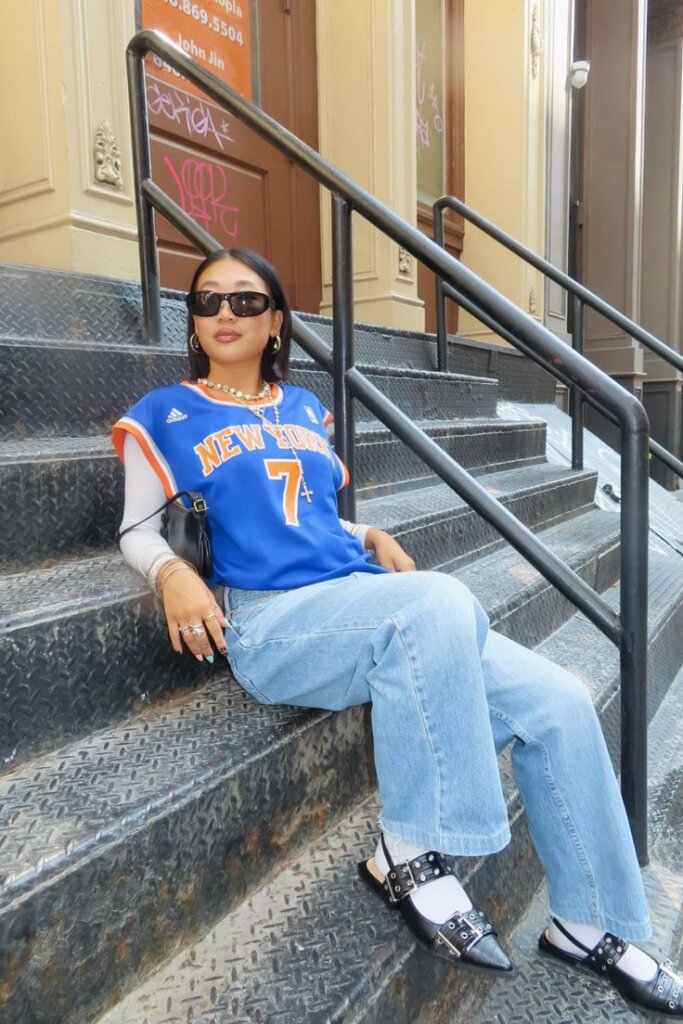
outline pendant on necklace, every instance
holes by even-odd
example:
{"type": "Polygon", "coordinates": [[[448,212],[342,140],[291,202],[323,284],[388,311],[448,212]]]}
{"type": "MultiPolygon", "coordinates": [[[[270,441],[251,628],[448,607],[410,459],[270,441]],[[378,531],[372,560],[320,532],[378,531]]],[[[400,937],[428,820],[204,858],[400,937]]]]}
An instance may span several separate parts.
{"type": "Polygon", "coordinates": [[[303,488],[301,492],[305,498],[308,503],[311,503],[311,499],[313,495],[313,491],[309,489],[307,485],[304,480],[303,488]]]}

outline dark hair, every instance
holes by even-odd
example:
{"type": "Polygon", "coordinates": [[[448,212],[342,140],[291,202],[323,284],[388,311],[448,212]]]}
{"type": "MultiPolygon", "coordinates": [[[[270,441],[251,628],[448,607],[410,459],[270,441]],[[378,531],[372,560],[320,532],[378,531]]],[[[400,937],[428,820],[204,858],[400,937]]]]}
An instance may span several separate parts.
{"type": "MultiPolygon", "coordinates": [[[[265,283],[277,309],[282,312],[282,324],[279,332],[281,343],[279,351],[273,354],[267,345],[262,355],[261,372],[264,382],[274,382],[286,379],[288,375],[291,340],[291,314],[290,307],[277,271],[264,257],[252,250],[240,246],[216,251],[202,261],[195,271],[189,290],[194,292],[198,280],[205,270],[222,259],[230,257],[244,264],[257,273],[265,283]]],[[[194,321],[191,312],[188,319],[187,344],[191,378],[195,379],[207,376],[209,371],[209,360],[204,352],[195,352],[189,342],[194,332],[194,321]]]]}

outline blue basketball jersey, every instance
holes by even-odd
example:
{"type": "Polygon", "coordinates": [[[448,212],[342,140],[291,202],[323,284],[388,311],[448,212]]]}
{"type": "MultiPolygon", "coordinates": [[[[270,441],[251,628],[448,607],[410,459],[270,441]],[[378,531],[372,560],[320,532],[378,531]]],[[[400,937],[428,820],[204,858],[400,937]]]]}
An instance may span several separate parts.
{"type": "Polygon", "coordinates": [[[122,460],[125,432],[133,433],[161,482],[168,497],[180,490],[199,491],[207,502],[214,571],[207,582],[247,589],[287,589],[348,575],[354,571],[381,572],[387,571],[369,561],[371,555],[339,523],[336,490],[348,483],[348,473],[328,441],[326,428],[332,417],[313,392],[288,384],[272,385],[270,397],[258,404],[262,417],[231,397],[193,382],[185,381],[150,391],[113,426],[112,440],[122,460]]]}

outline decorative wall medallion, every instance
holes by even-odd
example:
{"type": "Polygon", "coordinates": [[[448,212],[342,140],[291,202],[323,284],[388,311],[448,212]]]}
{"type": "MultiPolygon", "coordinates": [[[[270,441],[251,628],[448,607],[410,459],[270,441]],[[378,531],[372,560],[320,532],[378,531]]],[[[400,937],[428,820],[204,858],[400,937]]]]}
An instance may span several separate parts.
{"type": "Polygon", "coordinates": [[[410,253],[403,247],[399,246],[398,256],[399,268],[399,273],[408,275],[411,273],[412,261],[410,253]]]}
{"type": "Polygon", "coordinates": [[[537,315],[538,311],[537,299],[536,294],[535,288],[531,287],[529,294],[529,311],[531,315],[537,315]]]}
{"type": "Polygon", "coordinates": [[[540,64],[540,58],[543,51],[543,38],[540,27],[540,13],[539,4],[535,3],[532,10],[531,21],[530,46],[532,79],[536,80],[538,76],[540,64]]]}
{"type": "Polygon", "coordinates": [[[121,157],[116,138],[108,121],[104,120],[98,127],[95,137],[94,153],[95,165],[95,177],[97,181],[113,186],[120,190],[123,189],[123,181],[121,173],[121,157]]]}

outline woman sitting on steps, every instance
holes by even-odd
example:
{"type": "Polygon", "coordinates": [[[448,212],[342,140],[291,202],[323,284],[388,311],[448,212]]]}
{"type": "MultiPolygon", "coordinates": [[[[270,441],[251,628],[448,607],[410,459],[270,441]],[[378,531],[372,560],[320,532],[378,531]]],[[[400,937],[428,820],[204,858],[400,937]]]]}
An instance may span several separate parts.
{"type": "Polygon", "coordinates": [[[455,964],[506,976],[514,970],[484,914],[474,908],[443,855],[474,856],[502,850],[510,836],[496,755],[511,743],[513,768],[533,842],[546,874],[552,916],[539,941],[540,950],[573,967],[590,968],[640,1008],[683,1019],[683,980],[668,962],[659,964],[635,944],[652,933],[643,886],[621,798],[592,703],[583,685],[567,672],[488,628],[488,619],[474,596],[451,575],[414,570],[413,561],[385,531],[339,520],[335,493],[349,478],[325,437],[330,415],[313,393],[286,383],[291,335],[291,313],[276,271],[258,254],[238,248],[215,253],[199,266],[188,292],[190,379],[151,391],[114,426],[114,440],[127,474],[122,551],[130,565],[144,574],[161,598],[173,648],[213,662],[213,646],[226,657],[239,684],[258,701],[336,710],[370,701],[376,770],[381,800],[380,835],[375,854],[359,866],[360,877],[386,904],[398,908],[418,940],[434,955],[455,964]],[[213,559],[212,577],[205,581],[160,536],[160,515],[139,523],[178,490],[200,491],[209,506],[213,559]],[[224,586],[225,615],[209,587],[224,586]]]}

